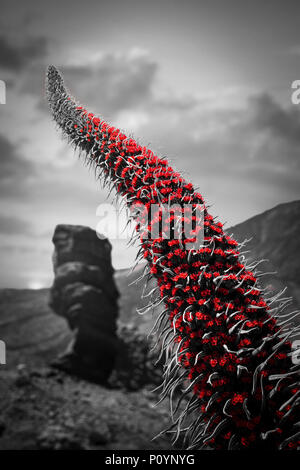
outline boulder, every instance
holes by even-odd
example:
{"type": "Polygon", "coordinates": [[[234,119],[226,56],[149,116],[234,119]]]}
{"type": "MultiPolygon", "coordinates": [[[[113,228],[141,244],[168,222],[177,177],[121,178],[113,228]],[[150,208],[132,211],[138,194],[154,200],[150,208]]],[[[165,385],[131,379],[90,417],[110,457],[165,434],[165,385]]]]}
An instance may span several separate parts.
{"type": "Polygon", "coordinates": [[[52,240],[55,247],[53,258],[54,271],[63,264],[76,261],[84,263],[86,265],[98,266],[102,267],[103,272],[108,272],[112,275],[114,271],[111,264],[111,245],[108,239],[98,237],[95,231],[88,227],[82,226],[65,225],[61,224],[56,227],[52,240]]]}
{"type": "Polygon", "coordinates": [[[148,385],[153,387],[162,384],[164,358],[158,361],[158,350],[154,348],[155,340],[152,336],[148,337],[132,324],[125,324],[119,323],[118,328],[118,335],[120,342],[119,351],[115,365],[114,370],[109,379],[110,385],[114,388],[121,388],[132,391],[141,389],[148,385]]]}
{"type": "Polygon", "coordinates": [[[54,248],[53,265],[55,278],[50,293],[50,305],[56,314],[64,317],[74,332],[74,337],[66,352],[55,361],[53,365],[68,372],[98,383],[105,383],[113,370],[117,353],[119,349],[119,342],[117,336],[118,300],[119,295],[113,278],[114,270],[111,263],[111,244],[107,239],[98,237],[95,231],[87,227],[68,225],[57,225],[53,237],[54,248]]]}

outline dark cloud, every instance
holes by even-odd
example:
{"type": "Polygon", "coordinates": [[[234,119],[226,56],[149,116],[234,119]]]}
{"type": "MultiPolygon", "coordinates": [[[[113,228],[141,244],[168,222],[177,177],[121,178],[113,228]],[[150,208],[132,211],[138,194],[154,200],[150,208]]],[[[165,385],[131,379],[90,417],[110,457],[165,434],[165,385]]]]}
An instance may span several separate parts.
{"type": "Polygon", "coordinates": [[[4,36],[0,36],[0,60],[1,68],[4,69],[15,72],[19,71],[25,67],[34,60],[45,56],[47,49],[47,42],[46,38],[42,37],[29,38],[22,43],[24,44],[13,44],[8,41],[4,36]]]}
{"type": "Polygon", "coordinates": [[[0,215],[0,234],[5,235],[31,235],[32,233],[32,228],[31,224],[27,221],[26,220],[22,220],[16,216],[14,216],[0,215]]]}
{"type": "Polygon", "coordinates": [[[30,179],[35,173],[35,169],[33,163],[19,157],[17,150],[13,144],[4,136],[0,134],[0,195],[4,197],[14,197],[14,198],[22,196],[30,190],[28,187],[30,179]]]}
{"type": "Polygon", "coordinates": [[[32,174],[33,168],[32,164],[26,160],[20,158],[17,153],[17,150],[11,142],[4,136],[0,134],[0,181],[3,182],[6,180],[11,179],[18,175],[21,176],[26,176],[32,174]]]}
{"type": "Polygon", "coordinates": [[[300,112],[298,107],[294,105],[283,107],[272,95],[265,93],[248,96],[245,105],[237,109],[231,108],[206,110],[195,115],[193,120],[187,121],[189,126],[196,129],[196,141],[190,141],[189,148],[191,156],[199,154],[199,161],[204,161],[206,165],[218,165],[219,170],[238,171],[247,171],[251,168],[258,174],[266,169],[271,174],[278,173],[293,178],[295,170],[300,171],[299,145],[300,141],[300,112]]]}
{"type": "Polygon", "coordinates": [[[177,112],[189,111],[194,110],[198,103],[198,100],[194,97],[190,95],[182,96],[175,96],[170,93],[169,96],[165,97],[155,98],[153,105],[159,110],[179,111],[177,112]]]}
{"type": "Polygon", "coordinates": [[[140,105],[144,105],[152,97],[152,88],[158,67],[157,63],[150,58],[147,54],[141,53],[130,53],[126,54],[107,54],[103,56],[95,63],[72,66],[65,66],[61,67],[67,84],[76,98],[100,113],[104,115],[110,116],[122,110],[126,110],[136,108],[140,105]]]}
{"type": "Polygon", "coordinates": [[[268,130],[273,137],[282,139],[292,144],[300,144],[300,113],[295,105],[285,109],[280,106],[270,95],[265,93],[250,98],[249,101],[250,112],[252,115],[250,121],[250,125],[252,124],[255,129],[261,132],[268,130]]]}
{"type": "Polygon", "coordinates": [[[168,156],[179,169],[183,167],[187,170],[186,179],[191,178],[195,184],[199,184],[210,192],[218,186],[231,191],[228,197],[232,197],[233,188],[228,182],[235,179],[239,188],[250,179],[255,183],[257,191],[268,193],[288,201],[289,193],[294,200],[299,194],[295,184],[299,180],[300,170],[299,145],[300,141],[300,114],[297,106],[290,105],[286,107],[281,106],[272,95],[262,93],[258,95],[235,97],[235,106],[218,107],[214,105],[202,107],[195,98],[196,106],[181,110],[177,107],[172,107],[169,100],[165,109],[159,114],[151,113],[157,117],[152,124],[147,126],[147,137],[160,149],[158,153],[168,156]],[[236,107],[237,98],[241,105],[236,107]],[[148,130],[151,126],[151,135],[148,130]]]}

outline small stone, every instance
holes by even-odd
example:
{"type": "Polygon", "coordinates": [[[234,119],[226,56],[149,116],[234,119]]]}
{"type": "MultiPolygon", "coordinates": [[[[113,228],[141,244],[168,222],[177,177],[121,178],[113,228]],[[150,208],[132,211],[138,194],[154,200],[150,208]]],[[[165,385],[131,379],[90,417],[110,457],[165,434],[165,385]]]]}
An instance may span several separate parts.
{"type": "Polygon", "coordinates": [[[3,435],[6,429],[6,426],[4,422],[2,421],[0,421],[0,437],[3,435]]]}
{"type": "Polygon", "coordinates": [[[37,440],[37,444],[40,449],[47,450],[84,450],[85,446],[81,439],[77,436],[61,426],[57,425],[49,425],[40,435],[37,440]]]}
{"type": "Polygon", "coordinates": [[[93,430],[89,435],[89,441],[91,445],[99,446],[104,445],[110,442],[111,438],[108,428],[99,430],[93,430]]]}

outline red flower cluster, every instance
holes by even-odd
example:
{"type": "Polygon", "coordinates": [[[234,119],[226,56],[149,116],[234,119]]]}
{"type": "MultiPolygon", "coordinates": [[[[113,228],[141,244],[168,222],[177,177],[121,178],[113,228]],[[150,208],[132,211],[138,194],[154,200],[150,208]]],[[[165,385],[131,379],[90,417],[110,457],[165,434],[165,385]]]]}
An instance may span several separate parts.
{"type": "MultiPolygon", "coordinates": [[[[196,250],[186,250],[184,240],[166,240],[161,235],[156,239],[146,238],[144,232],[140,237],[143,254],[149,265],[149,271],[157,280],[160,301],[165,307],[158,322],[162,332],[161,342],[168,356],[163,393],[173,395],[175,390],[188,397],[188,402],[175,421],[179,429],[189,422],[184,434],[190,448],[201,448],[207,446],[218,449],[259,448],[296,448],[299,444],[299,430],[296,425],[300,418],[299,407],[299,383],[297,379],[297,369],[291,361],[291,347],[287,340],[281,338],[279,318],[281,303],[264,299],[254,272],[241,262],[238,243],[225,233],[220,222],[216,222],[206,209],[202,196],[164,161],[113,127],[95,117],[69,99],[60,76],[54,67],[48,70],[48,98],[55,120],[75,145],[86,152],[102,173],[105,180],[109,180],[125,199],[129,207],[136,203],[148,207],[152,204],[204,205],[204,244],[196,250]],[[184,384],[188,384],[184,393],[184,384]]],[[[159,219],[150,221],[148,231],[152,223],[159,224],[159,219]]],[[[196,217],[194,221],[196,225],[202,222],[196,217]]]]}

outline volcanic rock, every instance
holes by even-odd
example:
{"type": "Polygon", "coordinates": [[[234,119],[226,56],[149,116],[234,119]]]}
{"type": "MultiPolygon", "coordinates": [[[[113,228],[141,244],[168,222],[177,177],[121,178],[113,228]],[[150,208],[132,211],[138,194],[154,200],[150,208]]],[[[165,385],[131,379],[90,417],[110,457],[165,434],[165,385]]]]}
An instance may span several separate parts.
{"type": "Polygon", "coordinates": [[[53,363],[54,366],[98,383],[106,382],[113,369],[118,348],[117,328],[118,306],[117,301],[119,295],[113,277],[114,272],[111,262],[111,244],[107,239],[98,237],[95,231],[85,226],[57,225],[53,237],[54,246],[53,263],[55,278],[50,294],[50,305],[57,314],[65,318],[74,334],[74,338],[67,351],[53,363]]]}

